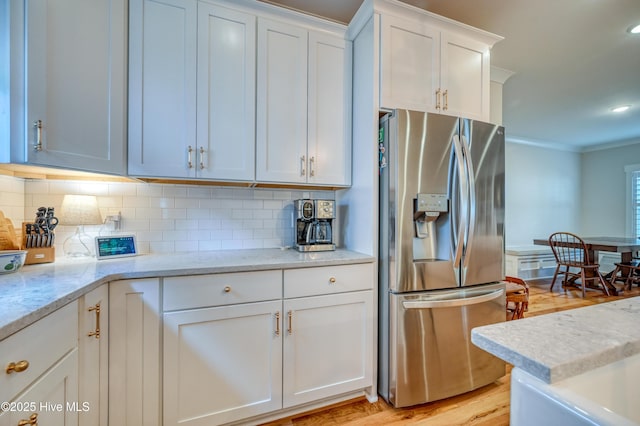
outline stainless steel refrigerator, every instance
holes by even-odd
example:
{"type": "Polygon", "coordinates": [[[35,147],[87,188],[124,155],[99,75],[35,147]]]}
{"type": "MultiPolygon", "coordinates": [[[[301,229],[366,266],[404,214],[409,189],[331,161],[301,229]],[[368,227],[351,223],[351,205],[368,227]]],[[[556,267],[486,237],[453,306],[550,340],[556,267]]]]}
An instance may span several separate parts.
{"type": "Polygon", "coordinates": [[[505,363],[473,345],[470,340],[470,330],[477,326],[505,321],[505,299],[503,279],[504,221],[504,129],[497,125],[444,115],[402,110],[396,110],[380,119],[380,158],[379,349],[379,393],[395,407],[405,407],[457,395],[490,383],[505,374],[505,363]]]}

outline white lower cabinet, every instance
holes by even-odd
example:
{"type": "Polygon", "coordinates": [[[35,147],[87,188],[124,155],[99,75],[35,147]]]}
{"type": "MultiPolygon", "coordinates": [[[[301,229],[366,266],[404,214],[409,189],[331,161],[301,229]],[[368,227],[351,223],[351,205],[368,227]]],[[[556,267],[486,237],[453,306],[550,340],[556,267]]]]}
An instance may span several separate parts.
{"type": "Polygon", "coordinates": [[[163,393],[164,425],[215,425],[239,421],[364,389],[372,385],[373,337],[373,264],[354,265],[165,278],[163,288],[164,329],[163,360],[163,393]]]}
{"type": "Polygon", "coordinates": [[[78,397],[78,332],[77,302],[73,302],[0,342],[0,363],[4,370],[0,376],[0,402],[9,403],[0,410],[0,426],[14,426],[19,424],[32,425],[74,426],[78,424],[78,414],[84,408],[78,397]]]}
{"type": "Polygon", "coordinates": [[[278,323],[282,305],[281,300],[267,302],[251,303],[164,313],[164,425],[200,425],[205,426],[230,422],[276,410],[281,407],[282,391],[282,338],[278,323]]]}
{"type": "Polygon", "coordinates": [[[345,265],[285,270],[283,276],[285,325],[286,331],[284,336],[283,405],[286,408],[324,398],[365,388],[372,385],[373,365],[373,265],[368,264],[345,265]]]}
{"type": "Polygon", "coordinates": [[[373,315],[372,310],[372,291],[368,291],[284,300],[284,310],[287,322],[284,340],[283,397],[283,407],[287,408],[344,393],[366,388],[371,385],[373,315]]]}
{"type": "Polygon", "coordinates": [[[78,424],[78,411],[83,410],[83,405],[78,400],[78,373],[77,369],[78,363],[78,352],[76,348],[53,366],[39,379],[13,402],[13,411],[9,411],[7,416],[0,417],[0,425],[5,426],[25,425],[70,426],[78,424]]]}
{"type": "Polygon", "coordinates": [[[282,408],[282,332],[281,328],[282,290],[282,270],[266,271],[213,274],[165,278],[163,287],[164,353],[163,388],[164,425],[217,425],[255,416],[282,408]]]}
{"type": "Polygon", "coordinates": [[[162,424],[161,415],[161,369],[160,358],[161,345],[160,280],[156,278],[128,280],[111,282],[109,290],[110,303],[109,322],[109,424],[116,426],[157,426],[162,424]]]}
{"type": "Polygon", "coordinates": [[[78,337],[79,353],[79,400],[84,408],[79,413],[79,426],[108,426],[108,345],[109,331],[108,327],[109,301],[109,293],[108,284],[104,284],[88,293],[79,299],[78,307],[79,329],[78,337]]]}

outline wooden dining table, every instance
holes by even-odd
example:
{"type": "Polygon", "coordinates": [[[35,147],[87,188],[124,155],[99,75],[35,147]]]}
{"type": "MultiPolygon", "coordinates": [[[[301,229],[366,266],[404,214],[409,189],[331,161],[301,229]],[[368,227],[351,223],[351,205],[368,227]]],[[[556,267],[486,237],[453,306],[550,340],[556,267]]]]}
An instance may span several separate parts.
{"type": "MultiPolygon", "coordinates": [[[[634,254],[640,250],[640,239],[627,237],[582,237],[589,251],[589,258],[597,262],[600,251],[621,253],[621,263],[628,263],[632,261],[634,254]]],[[[610,274],[604,278],[609,287],[609,291],[613,294],[618,294],[615,288],[610,282],[610,274]]],[[[533,239],[534,245],[550,245],[548,239],[533,239]]]]}

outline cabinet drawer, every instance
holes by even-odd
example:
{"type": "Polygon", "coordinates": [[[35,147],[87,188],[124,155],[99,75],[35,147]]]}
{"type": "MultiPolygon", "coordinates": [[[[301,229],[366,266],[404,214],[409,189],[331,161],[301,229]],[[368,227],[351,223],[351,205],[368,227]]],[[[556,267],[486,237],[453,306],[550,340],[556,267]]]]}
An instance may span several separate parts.
{"type": "Polygon", "coordinates": [[[277,269],[272,271],[245,272],[164,278],[163,311],[167,311],[244,303],[282,298],[282,271],[277,269]]]}
{"type": "Polygon", "coordinates": [[[373,263],[361,264],[321,267],[294,269],[284,271],[284,298],[290,298],[303,297],[316,295],[337,293],[369,289],[373,289],[373,263]]]}
{"type": "Polygon", "coordinates": [[[78,311],[77,302],[72,302],[22,330],[0,342],[0,390],[0,401],[11,401],[14,397],[70,351],[77,346],[78,336],[78,311]],[[25,359],[29,364],[26,370],[19,372],[6,373],[7,366],[12,362],[17,363],[25,359]]]}

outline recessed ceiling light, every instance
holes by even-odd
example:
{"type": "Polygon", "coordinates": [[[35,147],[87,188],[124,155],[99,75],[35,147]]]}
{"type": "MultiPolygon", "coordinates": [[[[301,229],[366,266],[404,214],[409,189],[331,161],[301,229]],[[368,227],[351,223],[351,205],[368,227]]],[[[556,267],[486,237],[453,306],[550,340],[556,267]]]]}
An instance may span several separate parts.
{"type": "Polygon", "coordinates": [[[626,111],[630,108],[630,105],[622,105],[624,106],[620,106],[612,108],[611,111],[616,113],[620,113],[626,111]]]}
{"type": "Polygon", "coordinates": [[[633,26],[629,27],[627,31],[632,34],[640,34],[640,24],[635,24],[637,25],[631,25],[633,26]]]}

